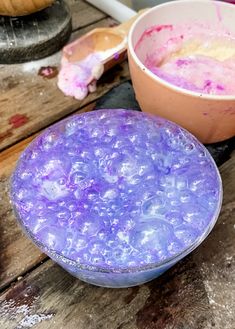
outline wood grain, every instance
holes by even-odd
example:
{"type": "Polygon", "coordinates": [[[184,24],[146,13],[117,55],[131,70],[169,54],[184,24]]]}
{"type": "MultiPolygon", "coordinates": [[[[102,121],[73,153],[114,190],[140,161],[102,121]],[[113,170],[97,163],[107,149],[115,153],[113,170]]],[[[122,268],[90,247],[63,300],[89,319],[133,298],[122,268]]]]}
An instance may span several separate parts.
{"type": "Polygon", "coordinates": [[[99,21],[107,16],[106,14],[100,11],[94,7],[89,5],[89,4],[84,1],[80,0],[66,0],[66,1],[70,7],[72,15],[72,21],[73,31],[80,29],[86,26],[88,26],[94,23],[99,21]]]}
{"type": "Polygon", "coordinates": [[[50,260],[46,262],[0,296],[0,327],[9,329],[24,328],[30,323],[37,324],[36,329],[56,329],[60,328],[79,329],[184,329],[234,329],[235,299],[235,251],[234,247],[235,235],[235,153],[227,163],[221,167],[221,171],[224,184],[224,199],[222,211],[217,224],[207,240],[192,254],[159,278],[147,284],[137,287],[126,289],[103,289],[86,284],[72,277],[50,260]]]}
{"type": "Polygon", "coordinates": [[[43,9],[50,5],[55,1],[53,0],[45,0],[27,1],[25,4],[25,0],[2,0],[0,4],[0,15],[18,16],[23,15],[27,15],[43,9]]]}

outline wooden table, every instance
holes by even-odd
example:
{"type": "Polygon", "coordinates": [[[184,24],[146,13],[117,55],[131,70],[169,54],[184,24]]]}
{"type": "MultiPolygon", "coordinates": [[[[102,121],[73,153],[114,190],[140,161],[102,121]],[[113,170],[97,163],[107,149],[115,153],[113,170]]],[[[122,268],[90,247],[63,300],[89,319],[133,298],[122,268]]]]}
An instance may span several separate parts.
{"type": "MultiPolygon", "coordinates": [[[[92,286],[75,279],[41,253],[24,235],[16,223],[8,197],[10,175],[21,152],[40,131],[55,122],[73,113],[92,110],[97,100],[110,89],[129,79],[128,66],[126,62],[105,76],[99,84],[98,90],[81,102],[64,96],[56,87],[56,78],[48,80],[38,75],[40,66],[59,65],[60,54],[56,54],[36,64],[27,64],[7,66],[0,66],[0,221],[0,329],[34,328],[39,329],[54,328],[83,329],[104,328],[111,329],[235,329],[235,152],[220,168],[224,186],[224,199],[222,211],[216,226],[207,240],[192,254],[158,279],[142,286],[128,289],[105,289],[92,286]]],[[[73,30],[72,39],[95,27],[112,25],[113,21],[104,14],[80,0],[67,0],[72,9],[73,19],[73,30]]]]}

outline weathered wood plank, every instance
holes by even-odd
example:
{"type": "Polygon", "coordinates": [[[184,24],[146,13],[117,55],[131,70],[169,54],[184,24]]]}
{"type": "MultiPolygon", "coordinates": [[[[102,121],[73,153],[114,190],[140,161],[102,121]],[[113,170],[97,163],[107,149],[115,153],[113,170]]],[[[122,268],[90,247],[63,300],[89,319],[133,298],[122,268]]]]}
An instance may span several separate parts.
{"type": "MultiPolygon", "coordinates": [[[[107,73],[99,83],[97,92],[91,94],[83,101],[78,101],[70,97],[65,97],[62,92],[56,86],[57,78],[46,80],[37,74],[40,67],[49,65],[58,66],[60,59],[60,52],[54,55],[41,61],[0,67],[0,150],[1,150],[34,133],[57,120],[71,113],[98,98],[123,80],[129,78],[129,72],[127,62],[123,63],[119,68],[107,73]]],[[[71,38],[79,36],[92,29],[99,26],[110,26],[110,19],[105,19],[100,22],[89,26],[74,33],[71,38]]]]}
{"type": "Polygon", "coordinates": [[[56,329],[61,328],[78,329],[110,329],[222,329],[234,329],[235,299],[235,251],[234,247],[235,229],[235,154],[221,169],[224,185],[224,200],[222,212],[215,228],[208,239],[193,254],[182,261],[164,275],[150,283],[138,287],[126,289],[105,289],[92,286],[75,279],[50,260],[36,269],[21,281],[0,296],[0,322],[1,328],[13,329],[30,327],[29,324],[37,324],[36,329],[56,329]]]}

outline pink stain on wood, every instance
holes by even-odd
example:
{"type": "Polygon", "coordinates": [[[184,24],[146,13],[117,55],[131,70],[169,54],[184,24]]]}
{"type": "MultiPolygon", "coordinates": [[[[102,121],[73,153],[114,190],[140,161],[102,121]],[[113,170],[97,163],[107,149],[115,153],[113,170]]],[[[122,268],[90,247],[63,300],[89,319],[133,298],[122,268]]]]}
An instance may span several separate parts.
{"type": "Polygon", "coordinates": [[[15,129],[20,127],[27,123],[29,120],[27,116],[25,115],[19,114],[15,114],[17,115],[13,115],[9,120],[9,124],[13,126],[11,127],[15,129]]]}
{"type": "Polygon", "coordinates": [[[57,76],[58,74],[58,68],[55,66],[48,66],[46,67],[41,67],[38,72],[38,75],[41,76],[46,79],[51,79],[57,76]]]}

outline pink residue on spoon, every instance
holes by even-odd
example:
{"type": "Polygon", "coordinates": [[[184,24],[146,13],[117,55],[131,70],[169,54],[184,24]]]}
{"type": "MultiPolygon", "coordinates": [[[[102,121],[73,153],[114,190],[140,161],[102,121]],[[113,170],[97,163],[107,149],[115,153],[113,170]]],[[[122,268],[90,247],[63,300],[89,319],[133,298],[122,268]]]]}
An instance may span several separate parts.
{"type": "Polygon", "coordinates": [[[102,62],[102,59],[99,53],[92,53],[83,60],[76,62],[70,62],[65,58],[63,58],[60,71],[58,77],[58,87],[62,90],[65,95],[74,97],[79,100],[83,99],[87,96],[89,92],[94,92],[96,89],[96,81],[100,78],[104,71],[104,66],[102,62]]]}

